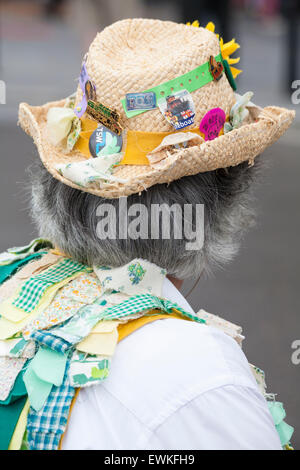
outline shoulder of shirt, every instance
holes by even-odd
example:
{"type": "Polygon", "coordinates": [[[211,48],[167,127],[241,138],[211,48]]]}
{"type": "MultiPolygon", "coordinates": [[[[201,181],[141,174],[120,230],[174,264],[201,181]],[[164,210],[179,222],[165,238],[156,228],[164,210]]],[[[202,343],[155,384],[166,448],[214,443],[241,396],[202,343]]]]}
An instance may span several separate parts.
{"type": "Polygon", "coordinates": [[[178,319],[167,319],[155,321],[141,328],[120,342],[113,360],[110,376],[101,386],[121,404],[125,407],[150,429],[154,429],[179,408],[203,394],[220,387],[230,385],[257,387],[251,373],[249,364],[240,348],[234,340],[222,332],[208,326],[178,319]]]}
{"type": "MultiPolygon", "coordinates": [[[[113,358],[109,377],[100,385],[94,387],[100,401],[102,393],[109,394],[113,400],[117,400],[118,406],[123,406],[142,423],[149,429],[154,429],[178,409],[201,395],[222,386],[233,385],[257,388],[248,363],[239,345],[230,337],[217,329],[195,322],[171,318],[152,322],[135,331],[119,343],[113,358]]],[[[193,313],[192,309],[180,292],[166,279],[163,288],[163,297],[168,298],[186,310],[193,313]]],[[[86,392],[85,396],[93,401],[93,393],[86,392]]]]}

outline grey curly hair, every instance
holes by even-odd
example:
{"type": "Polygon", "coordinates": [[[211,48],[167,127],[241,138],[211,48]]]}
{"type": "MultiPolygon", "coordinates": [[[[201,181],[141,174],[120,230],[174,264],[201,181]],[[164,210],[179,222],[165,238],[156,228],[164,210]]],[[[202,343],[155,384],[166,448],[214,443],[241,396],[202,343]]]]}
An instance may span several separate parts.
{"type": "Polygon", "coordinates": [[[97,234],[97,209],[99,205],[109,203],[117,207],[119,201],[101,198],[65,185],[52,177],[40,162],[34,164],[30,170],[32,189],[32,216],[39,229],[40,236],[50,239],[59,249],[78,261],[90,265],[106,265],[117,267],[126,264],[134,258],[146,259],[166,269],[169,275],[182,279],[199,276],[203,271],[207,273],[217,266],[221,266],[231,260],[238,250],[242,235],[254,222],[254,212],[252,206],[252,182],[257,177],[257,158],[255,165],[251,167],[245,162],[237,166],[185,177],[169,184],[154,185],[140,194],[131,195],[127,199],[128,208],[133,204],[142,204],[149,208],[153,204],[166,205],[178,204],[182,207],[186,204],[204,204],[204,242],[202,248],[195,251],[186,250],[186,238],[175,239],[175,219],[171,217],[172,230],[170,239],[163,239],[160,235],[159,239],[132,239],[108,238],[100,240],[97,234]]]}

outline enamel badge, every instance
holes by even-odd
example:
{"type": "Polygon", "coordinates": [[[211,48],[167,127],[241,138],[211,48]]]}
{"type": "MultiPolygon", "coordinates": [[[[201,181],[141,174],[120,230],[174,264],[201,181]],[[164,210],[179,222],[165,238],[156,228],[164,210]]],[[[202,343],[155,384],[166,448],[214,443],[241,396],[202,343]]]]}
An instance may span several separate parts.
{"type": "Polygon", "coordinates": [[[86,112],[90,115],[97,121],[105,126],[113,132],[118,135],[122,134],[123,129],[120,123],[120,117],[119,113],[115,110],[108,107],[99,102],[89,99],[87,103],[87,107],[86,112]]]}
{"type": "Polygon", "coordinates": [[[223,62],[217,62],[215,58],[212,56],[210,56],[209,63],[210,71],[212,75],[214,80],[218,81],[221,77],[223,73],[224,67],[222,63],[223,62]]]}

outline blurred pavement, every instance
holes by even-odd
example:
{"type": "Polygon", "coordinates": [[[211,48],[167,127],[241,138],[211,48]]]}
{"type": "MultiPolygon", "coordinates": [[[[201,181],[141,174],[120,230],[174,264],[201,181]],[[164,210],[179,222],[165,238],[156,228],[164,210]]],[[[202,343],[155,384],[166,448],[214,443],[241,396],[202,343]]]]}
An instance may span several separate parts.
{"type": "MultiPolygon", "coordinates": [[[[245,336],[244,349],[250,361],[266,371],[269,390],[278,393],[278,399],[285,403],[288,423],[296,427],[293,443],[300,450],[300,412],[299,401],[300,367],[291,363],[291,343],[296,339],[300,339],[300,304],[298,287],[300,274],[299,234],[300,230],[299,205],[300,187],[299,183],[300,167],[300,111],[292,128],[281,141],[264,154],[267,166],[265,178],[257,191],[258,225],[245,239],[239,257],[229,266],[211,279],[202,279],[188,299],[196,310],[202,308],[242,325],[245,336]]],[[[74,91],[82,57],[80,41],[75,31],[59,20],[46,21],[32,17],[18,17],[6,13],[1,20],[0,79],[5,80],[7,88],[7,105],[0,105],[1,168],[0,203],[1,228],[0,251],[15,245],[21,245],[37,235],[28,215],[29,202],[25,170],[37,154],[30,138],[17,127],[17,106],[20,101],[38,104],[65,97],[74,91]]],[[[239,93],[254,90],[254,101],[261,105],[276,104],[292,107],[289,97],[282,93],[281,59],[284,55],[283,43],[285,31],[284,24],[280,23],[263,26],[240,18],[232,27],[240,44],[241,68],[245,71],[238,80],[239,93]]],[[[184,292],[188,292],[193,282],[184,284],[184,292]]]]}

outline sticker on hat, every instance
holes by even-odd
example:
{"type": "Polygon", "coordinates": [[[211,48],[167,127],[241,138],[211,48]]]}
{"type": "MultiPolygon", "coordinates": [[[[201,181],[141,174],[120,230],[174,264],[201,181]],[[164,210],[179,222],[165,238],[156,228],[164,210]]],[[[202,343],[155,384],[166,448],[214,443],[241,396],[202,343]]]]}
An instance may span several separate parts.
{"type": "Polygon", "coordinates": [[[156,107],[156,96],[154,92],[141,92],[139,93],[130,93],[126,94],[126,103],[127,111],[140,110],[146,110],[155,109],[156,107]]]}
{"type": "Polygon", "coordinates": [[[121,152],[122,146],[122,136],[114,133],[109,129],[100,123],[92,134],[89,140],[89,148],[90,152],[93,157],[98,157],[104,155],[108,155],[117,153],[121,152]]]}
{"type": "Polygon", "coordinates": [[[220,132],[223,128],[226,120],[226,115],[224,111],[220,108],[214,108],[207,112],[202,119],[200,123],[199,130],[203,133],[205,137],[205,141],[209,140],[213,140],[219,136],[220,132]]]}
{"type": "Polygon", "coordinates": [[[177,130],[184,128],[194,123],[195,111],[194,103],[190,94],[187,90],[183,89],[184,90],[179,91],[160,99],[158,102],[158,105],[160,110],[168,122],[177,130]]]}

